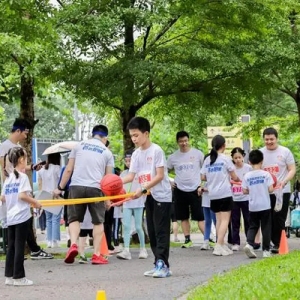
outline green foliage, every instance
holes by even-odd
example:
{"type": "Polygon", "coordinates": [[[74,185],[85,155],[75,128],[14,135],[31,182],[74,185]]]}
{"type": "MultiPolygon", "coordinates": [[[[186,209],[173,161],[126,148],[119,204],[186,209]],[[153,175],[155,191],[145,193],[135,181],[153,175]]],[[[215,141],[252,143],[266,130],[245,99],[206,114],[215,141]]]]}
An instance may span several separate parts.
{"type": "Polygon", "coordinates": [[[188,296],[188,299],[192,300],[208,299],[212,300],[217,299],[225,299],[229,300],[242,299],[249,300],[258,299],[262,300],[275,299],[298,299],[299,295],[298,281],[297,280],[299,272],[298,262],[299,258],[299,251],[294,251],[288,255],[282,256],[277,256],[270,258],[264,259],[258,262],[242,266],[223,275],[216,275],[204,286],[199,287],[188,296]]]}

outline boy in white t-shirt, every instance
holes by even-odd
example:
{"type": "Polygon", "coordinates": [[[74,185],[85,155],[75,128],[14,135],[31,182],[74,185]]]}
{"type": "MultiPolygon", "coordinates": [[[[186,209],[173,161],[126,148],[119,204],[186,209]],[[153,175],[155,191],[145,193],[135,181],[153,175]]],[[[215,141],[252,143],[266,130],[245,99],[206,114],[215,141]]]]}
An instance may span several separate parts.
{"type": "Polygon", "coordinates": [[[263,153],[259,150],[252,150],[249,155],[249,161],[253,168],[253,170],[245,174],[242,182],[243,194],[250,194],[249,205],[249,228],[247,234],[247,243],[243,250],[249,258],[257,258],[256,254],[253,249],[255,237],[260,227],[262,232],[263,241],[262,245],[263,253],[263,257],[270,257],[271,221],[271,204],[269,194],[273,192],[274,188],[273,186],[274,180],[269,172],[262,170],[263,158],[264,158],[263,153]]]}
{"type": "Polygon", "coordinates": [[[145,276],[159,278],[163,278],[171,276],[171,272],[169,268],[170,230],[170,222],[172,197],[171,186],[168,177],[167,164],[164,152],[158,145],[151,142],[149,137],[150,133],[150,124],[148,120],[142,117],[135,117],[127,124],[132,141],[137,148],[132,155],[130,167],[128,174],[122,178],[123,184],[134,181],[135,176],[138,176],[138,180],[141,187],[137,189],[134,198],[138,199],[149,190],[151,194],[147,196],[147,199],[145,204],[147,225],[151,248],[155,258],[155,267],[151,270],[144,273],[145,276]]]}

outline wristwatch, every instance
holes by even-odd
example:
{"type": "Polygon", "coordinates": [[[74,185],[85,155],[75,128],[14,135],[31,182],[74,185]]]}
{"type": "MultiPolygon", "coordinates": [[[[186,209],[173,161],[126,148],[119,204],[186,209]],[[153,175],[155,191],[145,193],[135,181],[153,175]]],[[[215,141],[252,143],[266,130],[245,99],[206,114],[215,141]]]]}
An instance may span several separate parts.
{"type": "Polygon", "coordinates": [[[143,188],[142,189],[142,194],[147,194],[147,189],[143,188]]]}
{"type": "Polygon", "coordinates": [[[61,191],[64,191],[64,189],[60,187],[60,185],[58,183],[57,189],[61,191]]]}

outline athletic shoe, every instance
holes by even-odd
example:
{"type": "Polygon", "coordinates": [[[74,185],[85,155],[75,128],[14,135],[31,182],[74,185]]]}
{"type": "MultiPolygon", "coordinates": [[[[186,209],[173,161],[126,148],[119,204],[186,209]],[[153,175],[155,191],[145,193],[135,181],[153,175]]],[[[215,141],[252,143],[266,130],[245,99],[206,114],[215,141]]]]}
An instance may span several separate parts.
{"type": "Polygon", "coordinates": [[[274,254],[278,254],[279,252],[279,247],[274,245],[271,249],[271,252],[274,254]]]}
{"type": "Polygon", "coordinates": [[[5,281],[5,285],[7,285],[12,286],[14,283],[14,281],[12,277],[6,277],[5,281]]]}
{"type": "Polygon", "coordinates": [[[68,251],[65,259],[64,262],[68,264],[74,263],[75,259],[75,258],[78,254],[78,246],[75,244],[71,245],[71,246],[68,251]]]}
{"type": "Polygon", "coordinates": [[[125,248],[122,252],[117,254],[116,257],[120,259],[129,260],[131,260],[132,256],[131,258],[131,254],[129,250],[125,248]]]}
{"type": "Polygon", "coordinates": [[[59,248],[60,246],[58,241],[53,241],[51,247],[54,248],[59,248]]]}
{"type": "Polygon", "coordinates": [[[178,238],[174,238],[174,243],[180,243],[180,240],[178,238]]]}
{"type": "Polygon", "coordinates": [[[200,249],[203,250],[210,250],[210,248],[209,241],[204,241],[204,242],[201,247],[200,249]]]}
{"type": "Polygon", "coordinates": [[[257,256],[255,252],[254,251],[253,247],[251,245],[247,244],[246,245],[244,248],[244,251],[249,258],[256,258],[257,256]]]}
{"type": "Polygon", "coordinates": [[[30,258],[33,260],[48,259],[52,259],[54,258],[52,254],[45,252],[42,248],[40,251],[36,252],[31,252],[30,258]]]}
{"type": "Polygon", "coordinates": [[[187,241],[189,242],[185,242],[181,247],[182,248],[188,248],[193,247],[193,245],[192,241],[187,241]]]}
{"type": "Polygon", "coordinates": [[[79,264],[88,264],[89,263],[88,259],[84,256],[80,255],[79,262],[79,264]]]}
{"type": "Polygon", "coordinates": [[[149,277],[153,277],[154,272],[155,274],[156,268],[156,264],[155,267],[152,269],[148,271],[144,272],[144,276],[149,277]]]}
{"type": "Polygon", "coordinates": [[[146,259],[148,256],[147,250],[145,248],[142,248],[141,250],[140,248],[139,259],[146,259]]]}
{"type": "Polygon", "coordinates": [[[156,264],[156,269],[154,273],[153,274],[153,278],[165,278],[171,276],[172,274],[168,267],[167,266],[164,262],[163,260],[159,259],[156,264]]]}
{"type": "Polygon", "coordinates": [[[228,256],[229,254],[229,252],[225,250],[222,246],[223,245],[217,244],[216,244],[214,248],[213,255],[220,256],[228,256]]]}
{"type": "Polygon", "coordinates": [[[48,241],[47,244],[47,248],[52,248],[52,245],[51,241],[48,241]]]}
{"type": "Polygon", "coordinates": [[[14,279],[13,285],[16,286],[29,286],[33,285],[33,281],[30,280],[25,277],[24,278],[18,279],[14,279]]]}
{"type": "Polygon", "coordinates": [[[106,258],[101,255],[97,256],[99,255],[93,254],[91,261],[92,264],[108,264],[108,260],[106,258]]]}
{"type": "Polygon", "coordinates": [[[263,258],[267,258],[272,256],[270,251],[264,250],[263,253],[263,258]]]}
{"type": "Polygon", "coordinates": [[[239,245],[236,244],[232,246],[232,251],[239,251],[240,248],[239,245]]]}
{"type": "Polygon", "coordinates": [[[221,246],[223,247],[223,249],[229,253],[231,256],[233,254],[233,250],[232,250],[225,244],[221,246]]]}
{"type": "Polygon", "coordinates": [[[116,254],[117,253],[123,252],[121,251],[123,250],[121,245],[119,246],[115,246],[115,248],[113,252],[114,253],[116,254]]]}

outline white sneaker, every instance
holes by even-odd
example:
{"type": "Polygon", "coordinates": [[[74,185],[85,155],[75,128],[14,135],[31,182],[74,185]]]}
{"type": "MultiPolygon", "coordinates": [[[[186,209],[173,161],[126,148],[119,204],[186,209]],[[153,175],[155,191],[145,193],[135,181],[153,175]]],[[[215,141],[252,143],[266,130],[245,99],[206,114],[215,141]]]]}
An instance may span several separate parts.
{"type": "Polygon", "coordinates": [[[148,271],[144,272],[144,276],[149,277],[153,277],[153,275],[156,271],[156,265],[153,269],[148,271]]]}
{"type": "Polygon", "coordinates": [[[117,254],[116,257],[120,259],[129,260],[132,258],[131,255],[132,254],[128,251],[130,250],[124,249],[122,252],[117,254]]]}
{"type": "Polygon", "coordinates": [[[204,241],[204,242],[201,247],[200,249],[203,250],[210,250],[210,248],[209,241],[204,241]]]}
{"type": "Polygon", "coordinates": [[[220,256],[228,256],[229,254],[230,253],[226,251],[222,246],[223,245],[217,244],[216,244],[214,248],[213,255],[220,256]]]}
{"type": "Polygon", "coordinates": [[[270,251],[264,250],[263,253],[263,258],[267,258],[272,256],[270,251]]]}
{"type": "Polygon", "coordinates": [[[247,244],[246,245],[244,248],[244,251],[249,258],[256,258],[257,256],[255,252],[254,251],[253,247],[251,245],[247,244]]]}
{"type": "Polygon", "coordinates": [[[13,285],[16,286],[29,286],[33,285],[33,281],[30,280],[25,277],[24,278],[18,279],[14,279],[13,285]]]}
{"type": "Polygon", "coordinates": [[[139,259],[146,259],[148,256],[147,250],[145,248],[142,248],[141,250],[140,248],[139,259]]]}
{"type": "Polygon", "coordinates": [[[225,244],[221,246],[223,247],[223,249],[228,252],[229,255],[232,255],[233,254],[233,250],[232,250],[225,244]]]}
{"type": "Polygon", "coordinates": [[[60,246],[58,241],[54,240],[51,245],[52,248],[59,248],[60,246]]]}
{"type": "Polygon", "coordinates": [[[7,285],[11,286],[15,283],[14,282],[12,277],[6,277],[5,281],[5,285],[7,285]]]}
{"type": "Polygon", "coordinates": [[[232,246],[232,251],[239,251],[240,248],[239,245],[236,244],[232,246]]]}
{"type": "Polygon", "coordinates": [[[114,252],[115,254],[118,253],[122,252],[123,249],[121,245],[117,246],[114,247],[114,252]]]}
{"type": "Polygon", "coordinates": [[[47,248],[52,248],[52,243],[53,242],[49,241],[47,243],[47,248]]]}

